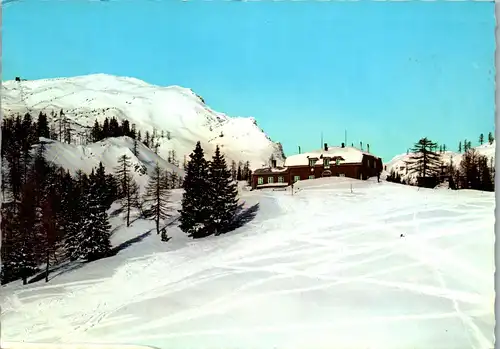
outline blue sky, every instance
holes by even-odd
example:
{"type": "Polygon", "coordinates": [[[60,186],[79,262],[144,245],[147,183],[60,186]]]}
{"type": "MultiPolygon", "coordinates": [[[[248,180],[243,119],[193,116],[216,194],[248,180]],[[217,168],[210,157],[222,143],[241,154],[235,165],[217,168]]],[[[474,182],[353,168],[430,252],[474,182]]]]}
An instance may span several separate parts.
{"type": "Polygon", "coordinates": [[[494,3],[474,2],[290,2],[237,2],[192,0],[188,2],[174,0],[154,1],[140,0],[95,2],[78,0],[62,1],[18,0],[3,7],[2,47],[3,81],[19,76],[30,79],[103,73],[136,77],[161,86],[175,84],[193,88],[213,109],[235,116],[254,116],[260,125],[274,140],[282,142],[287,155],[295,153],[300,144],[303,151],[315,149],[321,145],[320,133],[324,133],[324,141],[336,145],[343,141],[346,129],[349,144],[370,143],[371,151],[387,160],[404,151],[421,137],[426,136],[456,150],[459,140],[469,139],[476,145],[480,133],[494,132],[494,25],[494,3]]]}

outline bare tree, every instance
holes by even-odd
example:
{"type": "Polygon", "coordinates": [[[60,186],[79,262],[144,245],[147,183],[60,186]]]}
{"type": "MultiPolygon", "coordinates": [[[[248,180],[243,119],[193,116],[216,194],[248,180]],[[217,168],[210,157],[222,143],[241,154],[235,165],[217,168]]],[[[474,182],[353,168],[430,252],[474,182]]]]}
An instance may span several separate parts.
{"type": "Polygon", "coordinates": [[[160,221],[169,218],[171,210],[169,206],[170,201],[169,200],[170,193],[165,176],[166,178],[167,172],[161,169],[157,162],[156,165],[151,176],[148,184],[146,188],[146,192],[144,202],[148,207],[146,213],[146,217],[154,220],[156,224],[156,228],[157,234],[160,234],[160,221]]]}

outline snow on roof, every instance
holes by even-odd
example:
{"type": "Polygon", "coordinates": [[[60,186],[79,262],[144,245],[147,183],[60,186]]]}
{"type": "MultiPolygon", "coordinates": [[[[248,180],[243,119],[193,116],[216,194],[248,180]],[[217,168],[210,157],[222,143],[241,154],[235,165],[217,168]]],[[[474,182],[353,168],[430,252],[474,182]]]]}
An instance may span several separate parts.
{"type": "Polygon", "coordinates": [[[340,163],[361,163],[362,161],[363,155],[369,155],[378,158],[378,157],[370,153],[366,152],[354,147],[329,147],[327,151],[321,150],[300,154],[293,155],[288,157],[285,161],[285,166],[294,166],[309,165],[309,158],[317,158],[316,164],[322,163],[321,158],[327,156],[331,157],[340,156],[343,160],[340,161],[340,163]]]}
{"type": "Polygon", "coordinates": [[[254,174],[261,174],[276,173],[280,173],[285,172],[289,169],[285,167],[277,167],[273,168],[269,167],[265,167],[265,168],[256,169],[254,172],[254,174]]]}

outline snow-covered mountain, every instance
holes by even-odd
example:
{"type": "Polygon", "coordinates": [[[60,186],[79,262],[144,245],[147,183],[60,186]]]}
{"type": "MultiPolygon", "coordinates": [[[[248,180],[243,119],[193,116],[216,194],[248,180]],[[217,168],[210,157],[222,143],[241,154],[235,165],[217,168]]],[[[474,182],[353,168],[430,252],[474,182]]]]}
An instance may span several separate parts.
{"type": "MultiPolygon", "coordinates": [[[[404,179],[414,180],[415,174],[406,171],[407,166],[406,162],[410,161],[411,154],[404,153],[396,156],[388,162],[384,164],[385,170],[384,175],[390,174],[393,169],[396,174],[398,174],[404,179]]],[[[495,162],[495,146],[496,142],[494,140],[492,144],[487,143],[474,148],[478,154],[483,155],[487,157],[489,161],[492,161],[493,167],[495,162]]],[[[462,160],[463,153],[458,153],[450,151],[445,151],[442,155],[443,164],[447,165],[451,162],[456,166],[458,166],[462,160]]]]}
{"type": "Polygon", "coordinates": [[[158,154],[166,160],[169,151],[174,150],[181,163],[183,158],[191,153],[197,141],[201,142],[206,154],[211,157],[217,143],[229,161],[249,161],[252,169],[269,163],[270,157],[274,157],[280,165],[284,160],[284,155],[280,144],[272,141],[258,126],[254,118],[231,117],[213,110],[207,106],[202,98],[189,89],[177,86],[164,87],[152,85],[138,79],[101,74],[84,76],[26,81],[5,81],[2,86],[1,107],[5,116],[16,112],[23,113],[30,111],[35,118],[40,111],[44,111],[52,122],[57,122],[61,108],[75,130],[75,143],[81,142],[84,135],[94,123],[96,119],[102,124],[105,118],[117,117],[118,121],[126,119],[144,135],[146,131],[168,132],[169,137],[160,138],[158,154]],[[53,110],[55,115],[50,115],[53,110]]]}
{"type": "Polygon", "coordinates": [[[169,163],[142,144],[138,142],[137,147],[137,157],[134,153],[134,140],[129,137],[119,137],[115,138],[109,138],[102,141],[86,145],[74,145],[47,139],[42,139],[46,144],[46,157],[48,161],[74,172],[80,169],[89,174],[101,161],[109,174],[118,166],[119,157],[126,155],[130,157],[130,161],[132,165],[134,179],[143,187],[147,183],[148,177],[152,172],[157,162],[160,167],[169,171],[170,173],[174,172],[181,176],[185,175],[183,170],[169,163]]]}

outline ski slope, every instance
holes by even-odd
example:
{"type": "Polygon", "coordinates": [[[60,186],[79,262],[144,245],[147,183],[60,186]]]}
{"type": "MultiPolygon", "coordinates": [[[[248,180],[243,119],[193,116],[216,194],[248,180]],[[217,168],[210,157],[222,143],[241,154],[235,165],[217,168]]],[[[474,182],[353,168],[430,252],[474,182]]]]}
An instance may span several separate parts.
{"type": "Polygon", "coordinates": [[[257,124],[254,117],[232,117],[209,108],[201,97],[190,89],[178,86],[156,86],[135,78],[115,76],[106,74],[92,74],[90,75],[62,78],[18,81],[11,80],[2,82],[1,92],[1,107],[4,115],[31,113],[35,119],[40,111],[44,111],[55,130],[59,131],[59,113],[62,109],[73,130],[72,143],[80,144],[93,125],[96,119],[102,124],[105,118],[116,117],[120,122],[125,119],[134,124],[144,139],[147,131],[151,134],[156,130],[159,145],[158,154],[167,160],[169,151],[175,151],[180,162],[193,151],[196,142],[200,141],[208,158],[212,156],[216,146],[220,146],[227,159],[244,162],[249,161],[251,168],[258,168],[268,164],[271,156],[280,164],[285,160],[281,145],[272,141],[257,124]]]}
{"type": "MultiPolygon", "coordinates": [[[[114,218],[113,244],[117,245],[137,236],[142,236],[115,256],[54,275],[48,284],[41,282],[25,286],[13,282],[2,289],[2,341],[79,342],[149,345],[161,348],[391,348],[493,348],[494,322],[494,192],[430,190],[384,182],[329,178],[299,182],[293,197],[289,191],[240,191],[247,209],[259,204],[256,216],[241,227],[227,235],[191,241],[173,226],[169,228],[170,242],[162,244],[156,234],[143,234],[154,226],[151,222],[137,221],[127,230],[119,226],[121,219],[114,218]]],[[[173,200],[180,200],[181,190],[175,190],[173,200]]]]}

